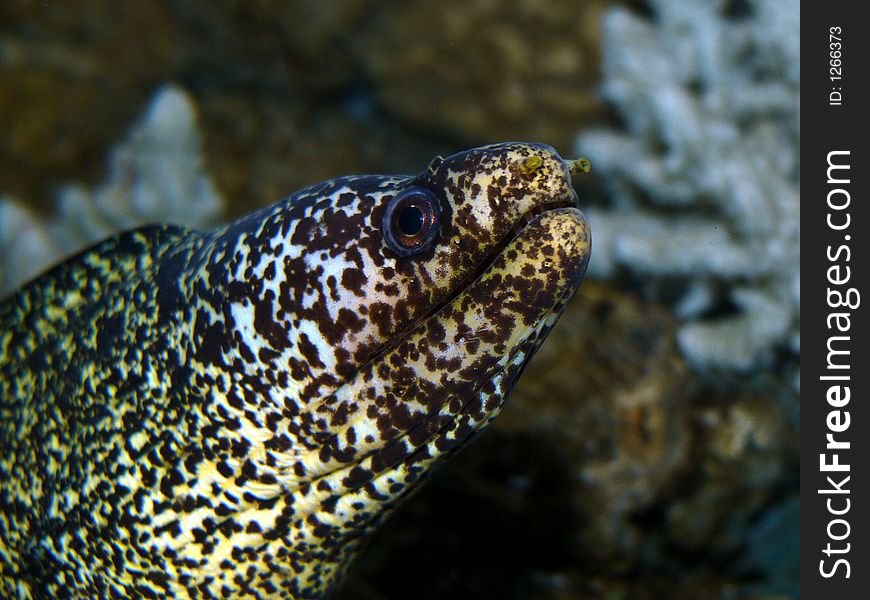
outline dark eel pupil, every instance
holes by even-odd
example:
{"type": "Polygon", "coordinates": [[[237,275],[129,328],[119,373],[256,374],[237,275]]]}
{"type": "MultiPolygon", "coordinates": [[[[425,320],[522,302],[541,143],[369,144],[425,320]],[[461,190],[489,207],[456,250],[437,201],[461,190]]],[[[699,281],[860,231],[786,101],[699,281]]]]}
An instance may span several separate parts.
{"type": "Polygon", "coordinates": [[[401,233],[406,236],[414,236],[422,230],[424,225],[424,218],[423,211],[417,206],[411,205],[402,209],[398,217],[398,223],[401,233]]]}
{"type": "Polygon", "coordinates": [[[412,187],[398,194],[389,201],[383,220],[383,230],[385,243],[390,250],[402,257],[412,256],[424,252],[432,247],[440,230],[440,208],[438,200],[431,191],[424,188],[412,187]]]}

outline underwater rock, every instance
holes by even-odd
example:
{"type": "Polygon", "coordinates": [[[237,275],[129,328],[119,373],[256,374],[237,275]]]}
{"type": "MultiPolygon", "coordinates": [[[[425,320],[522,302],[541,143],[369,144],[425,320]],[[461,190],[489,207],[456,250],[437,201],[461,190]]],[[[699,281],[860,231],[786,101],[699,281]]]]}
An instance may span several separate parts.
{"type": "Polygon", "coordinates": [[[72,3],[0,2],[0,132],[0,191],[30,201],[42,212],[52,211],[52,196],[56,187],[72,179],[93,183],[99,180],[106,147],[120,136],[137,113],[155,85],[171,67],[176,55],[175,41],[178,36],[178,24],[165,2],[125,3],[107,3],[100,0],[83,0],[72,3]]]}
{"type": "Polygon", "coordinates": [[[536,139],[559,147],[570,144],[571,132],[599,109],[594,87],[599,75],[600,14],[612,2],[597,0],[578,3],[568,0],[554,0],[543,5],[535,2],[502,3],[494,0],[452,1],[435,3],[397,3],[373,19],[356,42],[361,61],[376,90],[377,97],[391,111],[415,128],[465,143],[506,139],[536,139]]]}
{"type": "Polygon", "coordinates": [[[640,530],[631,521],[632,515],[648,508],[685,467],[690,446],[688,401],[695,382],[688,376],[688,368],[679,355],[674,338],[676,322],[667,310],[608,288],[584,283],[577,300],[568,309],[515,390],[511,408],[503,413],[504,423],[495,431],[530,432],[558,448],[566,466],[577,513],[585,526],[577,530],[574,542],[587,559],[605,562],[636,560],[644,540],[640,530]]]}
{"type": "Polygon", "coordinates": [[[349,82],[357,82],[359,62],[358,49],[354,47],[357,32],[364,31],[372,21],[377,21],[380,11],[404,4],[401,0],[333,0],[326,2],[306,0],[288,0],[277,3],[261,3],[257,8],[274,22],[278,33],[277,40],[293,72],[299,74],[293,82],[310,93],[330,92],[347,86],[349,82]]]}
{"type": "Polygon", "coordinates": [[[696,369],[748,372],[775,366],[781,353],[787,355],[782,375],[795,385],[799,351],[800,263],[799,150],[799,8],[796,0],[758,0],[739,3],[711,3],[704,0],[650,0],[650,17],[614,8],[604,19],[602,94],[624,120],[624,127],[584,131],[577,139],[577,147],[592,160],[609,202],[587,210],[596,232],[596,254],[589,273],[602,279],[628,273],[650,297],[670,303],[684,324],[678,338],[682,352],[696,369]]]}
{"type": "Polygon", "coordinates": [[[205,168],[196,120],[196,110],[191,98],[180,89],[168,86],[157,92],[140,121],[133,126],[126,140],[113,149],[110,156],[107,180],[91,190],[81,184],[71,184],[58,190],[56,215],[45,221],[29,211],[18,201],[0,198],[0,294],[7,292],[52,264],[90,244],[123,230],[154,223],[172,223],[197,228],[213,226],[221,220],[223,201],[205,168]]]}
{"type": "Polygon", "coordinates": [[[199,103],[202,115],[203,129],[208,140],[207,157],[214,179],[226,198],[228,215],[237,216],[280,199],[293,190],[346,173],[362,174],[376,172],[412,173],[436,155],[452,153],[453,149],[435,141],[422,141],[375,115],[365,99],[348,99],[347,103],[326,109],[314,109],[298,99],[288,101],[279,97],[253,97],[242,91],[223,91],[210,94],[199,103]]]}
{"type": "Polygon", "coordinates": [[[302,0],[275,3],[223,0],[207,3],[173,3],[173,10],[187,31],[197,32],[184,40],[185,53],[179,67],[196,98],[207,143],[206,153],[215,181],[227,199],[227,214],[238,217],[258,206],[265,206],[307,185],[347,173],[412,172],[436,154],[446,154],[456,150],[409,133],[379,114],[372,95],[360,79],[358,59],[351,42],[385,3],[381,0],[313,2],[302,0]]]}
{"type": "Polygon", "coordinates": [[[3,3],[0,7],[0,132],[0,192],[27,202],[26,208],[44,216],[54,212],[56,189],[72,179],[92,187],[104,179],[105,155],[145,105],[151,93],[166,82],[176,82],[195,98],[213,179],[226,198],[228,215],[239,215],[282,198],[293,189],[344,173],[408,172],[435,155],[455,151],[441,142],[424,139],[384,117],[365,81],[351,39],[386,2],[247,2],[219,0],[205,4],[185,2],[108,3],[97,0],[85,0],[73,4],[3,3]]]}
{"type": "Polygon", "coordinates": [[[74,5],[15,3],[0,5],[0,131],[0,163],[9,166],[0,173],[0,191],[28,202],[28,208],[47,215],[53,211],[55,188],[72,179],[93,186],[104,178],[104,157],[159,84],[176,81],[196,99],[213,178],[227,200],[227,213],[232,216],[269,204],[292,190],[341,173],[409,172],[433,155],[505,139],[535,139],[568,148],[574,132],[598,107],[594,89],[598,76],[599,14],[612,0],[577,3],[559,0],[543,8],[533,2],[504,5],[487,0],[444,5],[383,0],[314,2],[299,0],[278,3],[223,0],[207,3],[157,1],[116,5],[91,0],[74,5]]]}
{"type": "Polygon", "coordinates": [[[693,463],[683,493],[668,505],[664,519],[665,534],[670,543],[687,553],[704,553],[720,560],[741,551],[751,551],[752,528],[769,503],[792,489],[796,492],[799,455],[798,416],[790,413],[790,398],[778,396],[774,390],[741,390],[736,398],[733,391],[708,393],[698,398],[693,413],[693,426],[696,438],[693,455],[693,463]]]}

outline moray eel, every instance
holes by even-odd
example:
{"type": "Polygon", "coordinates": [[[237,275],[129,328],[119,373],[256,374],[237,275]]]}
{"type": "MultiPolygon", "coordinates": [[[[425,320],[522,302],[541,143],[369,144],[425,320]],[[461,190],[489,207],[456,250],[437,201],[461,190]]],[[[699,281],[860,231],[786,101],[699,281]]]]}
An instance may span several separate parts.
{"type": "Polygon", "coordinates": [[[509,142],[436,158],[419,176],[359,176],[339,178],[304,189],[284,201],[209,233],[159,225],[121,234],[73,257],[7,298],[0,307],[0,584],[1,597],[246,597],[325,598],[335,590],[352,558],[388,513],[414,490],[432,468],[469,441],[497,415],[519,375],[578,287],[589,257],[591,237],[569,177],[587,163],[563,160],[550,146],[509,142]]]}

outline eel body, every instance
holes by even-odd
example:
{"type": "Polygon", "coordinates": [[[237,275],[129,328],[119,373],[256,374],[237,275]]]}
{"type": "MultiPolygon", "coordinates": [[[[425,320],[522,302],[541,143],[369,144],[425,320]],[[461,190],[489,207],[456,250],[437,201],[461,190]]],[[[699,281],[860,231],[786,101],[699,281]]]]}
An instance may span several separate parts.
{"type": "Polygon", "coordinates": [[[589,257],[591,238],[569,178],[574,167],[548,146],[509,142],[437,158],[418,176],[346,176],[301,190],[286,200],[209,233],[161,225],[125,233],[97,245],[59,265],[0,303],[0,597],[217,597],[323,598],[330,595],[369,534],[433,467],[471,439],[497,415],[518,376],[579,285],[589,257]]]}

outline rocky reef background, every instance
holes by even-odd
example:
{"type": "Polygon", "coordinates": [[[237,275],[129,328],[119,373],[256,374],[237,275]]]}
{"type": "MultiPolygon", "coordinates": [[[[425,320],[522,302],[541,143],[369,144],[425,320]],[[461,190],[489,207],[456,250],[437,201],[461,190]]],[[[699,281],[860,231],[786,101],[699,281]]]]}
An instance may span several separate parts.
{"type": "Polygon", "coordinates": [[[117,230],[160,220],[204,228],[273,202],[307,183],[354,172],[418,172],[433,155],[496,141],[526,139],[552,143],[564,156],[591,158],[593,175],[574,180],[596,237],[588,281],[524,375],[501,418],[387,523],[352,570],[340,599],[451,598],[475,599],[798,598],[799,266],[799,4],[797,0],[556,0],[548,1],[252,0],[51,3],[15,0],[0,5],[0,295],[59,259],[117,230]]]}

